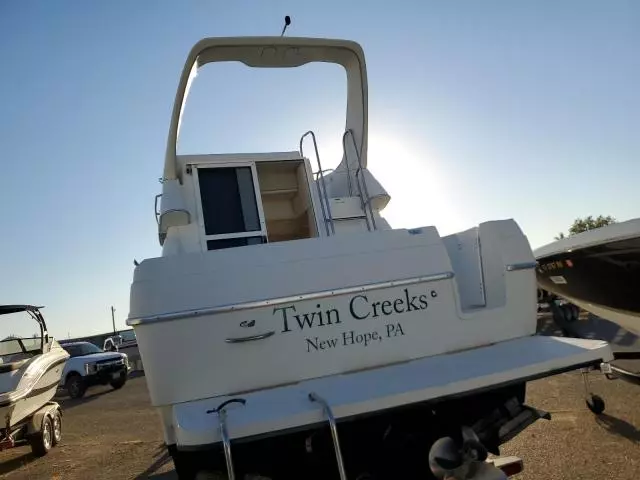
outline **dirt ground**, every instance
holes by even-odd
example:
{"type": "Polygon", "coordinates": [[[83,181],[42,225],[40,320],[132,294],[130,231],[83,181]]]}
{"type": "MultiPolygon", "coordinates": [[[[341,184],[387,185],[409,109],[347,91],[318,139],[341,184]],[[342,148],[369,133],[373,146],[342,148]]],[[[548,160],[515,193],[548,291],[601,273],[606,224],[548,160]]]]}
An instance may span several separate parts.
{"type": "MultiPolygon", "coordinates": [[[[525,471],[516,478],[520,480],[599,480],[606,479],[629,480],[640,478],[640,387],[619,380],[609,381],[597,374],[592,375],[592,388],[606,400],[606,412],[597,418],[585,406],[580,373],[569,373],[529,383],[527,404],[551,412],[551,421],[541,420],[503,447],[503,454],[520,456],[525,461],[525,471]]],[[[114,391],[107,387],[94,387],[80,402],[60,397],[64,409],[62,443],[43,458],[33,459],[28,445],[0,452],[0,478],[21,479],[109,480],[140,479],[166,480],[175,479],[172,463],[165,454],[158,416],[150,406],[144,375],[130,380],[120,391],[114,391]]]]}

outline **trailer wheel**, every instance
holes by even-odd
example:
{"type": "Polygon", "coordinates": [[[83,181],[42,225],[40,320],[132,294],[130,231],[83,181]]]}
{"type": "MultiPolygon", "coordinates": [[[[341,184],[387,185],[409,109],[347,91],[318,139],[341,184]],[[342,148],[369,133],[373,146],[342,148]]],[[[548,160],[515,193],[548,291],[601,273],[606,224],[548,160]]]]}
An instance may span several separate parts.
{"type": "Polygon", "coordinates": [[[586,403],[590,411],[597,415],[599,415],[603,413],[605,409],[605,402],[600,396],[596,395],[592,395],[589,400],[586,400],[586,403]]]}
{"type": "Polygon", "coordinates": [[[578,320],[579,312],[577,309],[577,307],[572,304],[567,303],[560,307],[562,312],[563,320],[568,323],[572,323],[578,320]]]}
{"type": "Polygon", "coordinates": [[[61,412],[57,409],[53,417],[52,428],[52,445],[55,446],[59,444],[62,438],[62,425],[61,412]]]}
{"type": "Polygon", "coordinates": [[[47,454],[52,447],[53,443],[53,423],[51,419],[48,415],[45,415],[43,419],[40,431],[32,435],[29,439],[32,451],[35,456],[41,457],[47,454]]]}
{"type": "Polygon", "coordinates": [[[576,305],[572,304],[570,305],[571,315],[571,322],[574,322],[579,320],[580,316],[580,308],[576,305]]]}

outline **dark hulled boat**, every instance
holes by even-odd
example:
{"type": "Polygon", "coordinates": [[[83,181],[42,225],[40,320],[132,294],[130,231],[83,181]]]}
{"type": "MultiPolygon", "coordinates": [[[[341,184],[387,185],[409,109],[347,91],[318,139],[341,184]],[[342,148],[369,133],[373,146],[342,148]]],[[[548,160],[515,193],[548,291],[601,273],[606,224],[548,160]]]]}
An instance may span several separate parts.
{"type": "Polygon", "coordinates": [[[610,225],[578,234],[541,247],[534,251],[538,265],[536,271],[539,288],[565,299],[591,313],[616,323],[629,330],[640,333],[640,218],[610,225]]]}

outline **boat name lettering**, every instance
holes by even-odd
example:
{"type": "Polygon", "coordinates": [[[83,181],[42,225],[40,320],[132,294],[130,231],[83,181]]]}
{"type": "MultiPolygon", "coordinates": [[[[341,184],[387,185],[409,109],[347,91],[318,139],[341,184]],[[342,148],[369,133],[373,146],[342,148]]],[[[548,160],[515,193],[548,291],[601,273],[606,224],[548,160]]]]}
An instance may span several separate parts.
{"type": "MultiPolygon", "coordinates": [[[[370,295],[358,294],[350,298],[347,309],[350,317],[358,321],[408,313],[427,309],[429,305],[429,300],[439,296],[435,290],[415,295],[405,288],[402,295],[392,299],[374,301],[370,300],[370,295]]],[[[295,304],[273,307],[273,315],[279,315],[282,320],[282,328],[281,333],[286,333],[294,331],[341,324],[343,323],[342,313],[340,309],[332,306],[325,308],[318,302],[315,310],[303,312],[298,310],[295,304]]]]}

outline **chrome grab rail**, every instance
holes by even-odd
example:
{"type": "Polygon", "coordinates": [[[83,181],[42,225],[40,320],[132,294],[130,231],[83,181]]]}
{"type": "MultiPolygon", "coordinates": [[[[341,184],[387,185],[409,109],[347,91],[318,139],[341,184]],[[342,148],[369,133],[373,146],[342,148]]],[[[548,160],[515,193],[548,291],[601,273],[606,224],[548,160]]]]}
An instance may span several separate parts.
{"type": "Polygon", "coordinates": [[[336,422],[333,412],[327,401],[315,392],[308,393],[309,400],[320,404],[327,418],[331,432],[340,480],[347,480],[346,472],[340,445],[336,422]]]}
{"type": "Polygon", "coordinates": [[[228,480],[235,480],[235,474],[231,449],[231,440],[228,434],[227,426],[226,405],[233,403],[238,403],[242,405],[246,405],[246,400],[242,398],[234,398],[224,402],[217,407],[206,411],[207,414],[215,413],[218,416],[220,433],[223,444],[228,480]]]}
{"type": "MultiPolygon", "coordinates": [[[[323,174],[326,173],[336,170],[332,168],[328,168],[328,169],[321,170],[323,174]]],[[[321,172],[313,172],[314,177],[316,177],[313,179],[317,180],[320,173],[321,172]]]]}
{"type": "Polygon", "coordinates": [[[226,338],[225,341],[227,343],[241,343],[258,340],[269,338],[275,334],[275,331],[268,331],[268,332],[260,334],[253,335],[241,337],[234,337],[226,338]]]}
{"type": "Polygon", "coordinates": [[[159,200],[162,196],[162,194],[157,194],[155,197],[155,203],[154,208],[155,212],[155,216],[157,224],[159,225],[160,213],[158,209],[158,202],[159,200]]]}
{"type": "Polygon", "coordinates": [[[139,317],[131,317],[125,322],[130,326],[134,326],[158,322],[171,321],[186,318],[195,318],[207,315],[216,315],[224,313],[241,311],[294,302],[310,300],[370,291],[380,289],[426,283],[451,279],[455,277],[454,271],[444,271],[442,272],[414,277],[410,277],[386,281],[381,281],[338,288],[322,290],[300,294],[228,304],[182,311],[139,317]]]}
{"type": "Polygon", "coordinates": [[[325,182],[315,135],[313,131],[310,130],[301,136],[299,147],[300,153],[304,158],[303,145],[304,140],[307,135],[311,135],[313,142],[318,168],[318,174],[321,182],[316,181],[316,185],[321,205],[323,218],[327,235],[335,234],[335,228],[331,212],[328,194],[327,194],[325,182]],[[322,190],[321,192],[320,183],[322,184],[322,190]],[[330,232],[329,226],[332,228],[330,232]]]}
{"type": "MultiPolygon", "coordinates": [[[[356,144],[354,135],[352,129],[347,129],[343,135],[342,140],[346,163],[347,163],[347,171],[350,180],[349,165],[346,145],[345,142],[347,136],[350,136],[352,141],[353,146],[358,162],[358,168],[355,174],[356,185],[358,189],[362,207],[367,225],[369,231],[377,229],[373,210],[371,206],[371,199],[369,195],[365,177],[360,180],[360,174],[364,169],[362,165],[361,157],[356,144]],[[371,217],[371,222],[369,222],[369,214],[371,217]]],[[[349,180],[349,182],[349,188],[351,185],[349,180]]]]}

